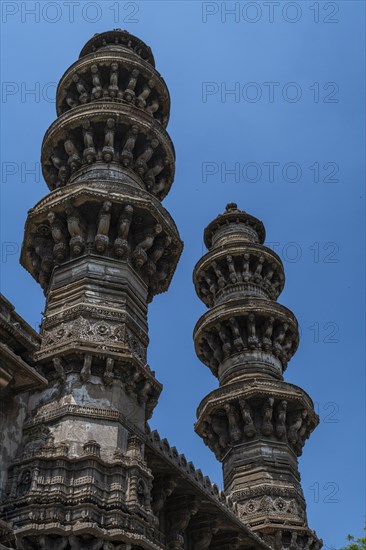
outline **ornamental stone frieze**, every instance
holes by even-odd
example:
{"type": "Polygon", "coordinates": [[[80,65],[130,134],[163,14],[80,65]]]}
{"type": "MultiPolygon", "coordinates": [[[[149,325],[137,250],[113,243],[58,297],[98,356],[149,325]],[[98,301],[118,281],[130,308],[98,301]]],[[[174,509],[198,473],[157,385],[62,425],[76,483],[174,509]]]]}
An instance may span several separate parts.
{"type": "Polygon", "coordinates": [[[301,454],[306,440],[317,425],[319,420],[310,397],[302,389],[283,381],[283,374],[299,343],[297,320],[291,311],[276,302],[284,284],[283,264],[278,256],[264,246],[265,232],[263,224],[251,215],[239,210],[235,203],[227,204],[225,212],[208,225],[204,234],[205,243],[209,251],[198,263],[194,271],[194,281],[197,294],[209,309],[196,324],[194,335],[196,353],[218,379],[220,387],[209,394],[198,407],[195,429],[223,466],[225,492],[236,503],[238,516],[258,533],[275,549],[290,548],[305,548],[319,550],[321,543],[307,525],[306,506],[300,482],[297,459],[301,454]]]}

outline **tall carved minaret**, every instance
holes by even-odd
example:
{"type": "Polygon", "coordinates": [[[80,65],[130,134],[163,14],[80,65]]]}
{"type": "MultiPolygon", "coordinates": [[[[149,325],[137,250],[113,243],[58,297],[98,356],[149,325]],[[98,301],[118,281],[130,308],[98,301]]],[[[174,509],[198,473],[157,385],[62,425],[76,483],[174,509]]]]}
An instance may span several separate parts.
{"type": "Polygon", "coordinates": [[[161,535],[151,508],[152,475],[145,462],[143,441],[146,421],[150,418],[162,388],[145,361],[148,342],[147,304],[155,295],[167,289],[183,247],[175,223],[161,204],[173,181],[175,164],[174,148],[166,130],[170,107],[169,93],[163,79],[154,67],[154,59],[149,47],[126,31],[115,30],[94,36],[83,48],[79,58],[64,74],[57,89],[57,119],[46,132],[42,147],[43,176],[51,192],[29,211],[20,262],[43,288],[47,299],[36,368],[48,381],[48,387],[30,397],[30,413],[25,422],[21,448],[10,471],[3,516],[14,526],[18,547],[25,549],[113,549],[118,539],[120,548],[140,547],[153,549],[161,546],[161,535]]]}
{"type": "Polygon", "coordinates": [[[307,525],[306,506],[300,483],[297,457],[301,455],[304,443],[318,423],[311,398],[300,388],[283,381],[283,374],[290,359],[296,351],[299,339],[297,321],[292,312],[275,301],[284,287],[283,265],[279,257],[264,245],[265,231],[263,224],[256,218],[238,209],[236,204],[228,204],[224,214],[220,215],[205,228],[204,239],[209,252],[195,265],[194,280],[197,294],[209,309],[200,319],[195,327],[194,338],[196,353],[218,379],[220,387],[209,394],[198,407],[196,430],[223,465],[224,490],[237,504],[240,518],[277,550],[284,548],[318,550],[322,544],[307,525]]]}

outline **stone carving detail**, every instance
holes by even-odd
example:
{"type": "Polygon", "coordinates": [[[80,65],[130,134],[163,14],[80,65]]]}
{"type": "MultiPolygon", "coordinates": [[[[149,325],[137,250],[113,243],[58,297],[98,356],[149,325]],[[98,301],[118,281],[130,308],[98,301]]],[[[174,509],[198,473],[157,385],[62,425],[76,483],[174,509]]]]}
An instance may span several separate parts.
{"type": "Polygon", "coordinates": [[[67,256],[68,252],[68,242],[66,234],[67,229],[63,220],[56,212],[50,211],[47,216],[50,224],[51,234],[54,242],[53,253],[54,258],[56,262],[61,262],[65,260],[67,256]]]}
{"type": "Polygon", "coordinates": [[[318,550],[323,546],[323,541],[318,539],[315,533],[309,530],[303,531],[292,531],[283,529],[278,531],[274,534],[266,534],[262,536],[263,540],[271,547],[275,550],[282,550],[285,548],[289,548],[292,550],[318,550]]]}
{"type": "Polygon", "coordinates": [[[160,291],[162,285],[166,284],[166,279],[172,264],[175,260],[178,242],[170,236],[160,223],[156,223],[150,214],[142,218],[132,205],[113,205],[111,201],[105,199],[98,208],[98,213],[96,217],[88,204],[82,207],[67,202],[64,215],[53,210],[48,212],[46,224],[33,225],[26,253],[28,268],[32,274],[42,285],[46,289],[49,283],[53,267],[74,257],[79,257],[86,253],[93,253],[131,262],[149,284],[151,294],[160,291]],[[140,228],[141,218],[146,228],[142,233],[140,228]]]}
{"type": "Polygon", "coordinates": [[[136,355],[139,358],[144,361],[146,360],[146,348],[139,340],[130,330],[126,329],[125,336],[125,342],[127,345],[132,354],[136,355]]]}
{"type": "Polygon", "coordinates": [[[111,63],[110,79],[108,89],[108,93],[110,97],[114,99],[116,98],[121,99],[122,95],[123,95],[119,88],[118,83],[119,85],[119,64],[115,62],[111,63]]]}
{"type": "Polygon", "coordinates": [[[83,454],[86,455],[90,455],[98,457],[100,457],[100,445],[94,440],[90,440],[84,444],[83,447],[83,454]]]}
{"type": "Polygon", "coordinates": [[[195,499],[188,502],[184,505],[180,504],[180,506],[175,509],[174,504],[169,507],[168,514],[168,523],[169,527],[168,542],[168,548],[171,550],[184,550],[184,534],[192,517],[198,512],[199,507],[198,503],[195,499]]]}
{"type": "Polygon", "coordinates": [[[202,528],[193,532],[191,536],[193,540],[192,550],[205,550],[209,548],[214,535],[218,532],[218,528],[217,521],[212,521],[206,528],[202,528]]]}
{"type": "Polygon", "coordinates": [[[20,497],[24,497],[29,491],[31,487],[32,479],[32,475],[30,470],[28,469],[24,469],[26,470],[23,470],[20,476],[17,487],[17,496],[20,497]]]}
{"type": "Polygon", "coordinates": [[[132,257],[133,261],[138,268],[141,268],[147,261],[147,251],[151,248],[154,243],[156,236],[162,232],[162,228],[160,224],[156,224],[155,226],[147,230],[140,240],[132,253],[132,257]]]}
{"type": "Polygon", "coordinates": [[[124,335],[122,327],[119,323],[113,323],[105,321],[99,321],[93,322],[83,317],[79,317],[74,320],[63,323],[53,329],[43,331],[43,347],[52,346],[60,342],[67,342],[67,340],[75,339],[96,342],[104,342],[108,341],[117,343],[119,342],[124,343],[124,335]]]}
{"type": "Polygon", "coordinates": [[[66,214],[67,218],[67,227],[71,238],[69,243],[72,255],[76,256],[80,255],[83,251],[85,247],[86,231],[86,226],[84,221],[80,215],[78,210],[72,204],[68,204],[65,209],[66,214]]]}
{"type": "Polygon", "coordinates": [[[167,478],[162,476],[161,478],[154,479],[153,483],[152,500],[152,509],[155,515],[159,514],[163,508],[165,504],[167,499],[173,492],[175,487],[176,487],[177,481],[172,478],[167,478]]]}
{"type": "MultiPolygon", "coordinates": [[[[141,335],[139,336],[124,324],[102,320],[96,321],[92,321],[81,316],[71,321],[62,323],[54,328],[43,330],[42,354],[50,351],[56,346],[62,349],[67,349],[71,342],[88,342],[91,344],[98,344],[102,343],[108,346],[113,350],[115,349],[124,350],[136,357],[144,365],[146,361],[146,336],[141,335]]],[[[88,381],[91,375],[92,356],[87,354],[84,359],[84,365],[81,371],[81,377],[84,382],[88,381]]],[[[107,359],[106,368],[103,376],[108,385],[113,379],[113,364],[112,359],[107,359]]],[[[53,360],[57,378],[64,380],[65,374],[60,358],[53,360]]],[[[148,393],[147,386],[144,393],[148,393]]]]}
{"type": "Polygon", "coordinates": [[[133,69],[128,79],[126,89],[123,94],[123,98],[129,103],[131,103],[135,98],[136,97],[135,90],[137,82],[137,79],[139,75],[139,71],[137,69],[133,69]]]}
{"type": "Polygon", "coordinates": [[[274,399],[275,398],[271,397],[264,402],[262,410],[262,425],[261,430],[264,436],[271,436],[274,430],[272,422],[273,410],[274,399]]]}
{"type": "Polygon", "coordinates": [[[89,381],[91,375],[92,355],[88,354],[86,356],[85,354],[83,366],[80,375],[81,379],[84,383],[89,381]]]}
{"type": "Polygon", "coordinates": [[[74,81],[77,92],[79,95],[79,100],[81,104],[84,104],[88,102],[90,98],[89,94],[87,92],[85,84],[82,78],[75,72],[73,76],[73,81],[74,81]]]}
{"type": "Polygon", "coordinates": [[[90,120],[83,120],[82,126],[83,130],[82,130],[84,142],[84,147],[83,156],[87,163],[88,164],[92,164],[96,159],[96,152],[94,140],[94,135],[90,120]]]}
{"type": "Polygon", "coordinates": [[[91,98],[94,99],[99,99],[102,97],[103,93],[103,89],[101,85],[101,80],[97,65],[93,64],[90,68],[92,75],[92,81],[93,87],[91,91],[91,98]]]}
{"type": "Polygon", "coordinates": [[[106,122],[105,131],[104,146],[102,150],[102,157],[105,162],[110,163],[114,158],[115,151],[114,148],[115,124],[116,124],[114,118],[109,118],[106,122]]]}
{"type": "Polygon", "coordinates": [[[261,311],[261,314],[248,313],[245,317],[244,315],[223,319],[201,332],[196,333],[196,343],[200,359],[209,366],[213,373],[217,375],[219,366],[224,360],[232,355],[248,350],[261,350],[271,353],[281,361],[283,370],[285,370],[287,363],[296,350],[298,341],[297,329],[295,324],[285,323],[282,319],[271,316],[268,320],[261,311]]]}
{"type": "Polygon", "coordinates": [[[114,243],[114,249],[115,253],[118,258],[122,258],[126,256],[130,251],[130,247],[127,239],[128,239],[129,232],[133,214],[133,206],[126,205],[123,210],[119,218],[117,229],[117,237],[114,243]]]}
{"type": "Polygon", "coordinates": [[[272,515],[280,520],[280,519],[291,515],[293,520],[301,519],[303,522],[305,519],[305,514],[302,508],[302,502],[299,507],[295,499],[286,499],[282,497],[271,497],[266,495],[258,498],[251,499],[244,505],[238,505],[239,515],[246,522],[249,516],[251,519],[255,516],[259,516],[264,513],[272,515]]]}
{"type": "Polygon", "coordinates": [[[21,469],[19,473],[15,470],[11,472],[10,484],[17,488],[11,496],[12,503],[25,503],[24,497],[37,499],[31,506],[25,507],[25,516],[34,534],[22,539],[21,548],[96,548],[102,547],[104,539],[98,539],[102,529],[114,529],[114,533],[118,533],[118,529],[122,530],[125,538],[128,533],[139,533],[144,535],[144,541],[148,540],[156,545],[159,539],[159,534],[153,526],[147,531],[146,525],[150,523],[151,512],[149,511],[150,473],[141,457],[137,461],[126,455],[112,465],[104,462],[101,456],[101,447],[95,440],[85,441],[76,471],[72,462],[67,461],[65,456],[58,456],[57,462],[50,462],[48,456],[38,457],[37,466],[33,473],[28,467],[21,469]],[[127,478],[135,478],[137,475],[136,496],[138,505],[145,508],[145,512],[132,515],[134,504],[126,500],[127,488],[127,478]],[[70,528],[65,529],[63,537],[59,536],[68,524],[88,527],[88,536],[80,538],[70,534],[70,528]],[[107,503],[117,498],[122,508],[108,516],[100,510],[105,510],[107,503]],[[52,535],[42,534],[42,526],[46,523],[52,535]],[[50,464],[55,464],[54,468],[50,470],[50,464]],[[56,533],[52,533],[52,527],[56,528],[56,533]]]}
{"type": "Polygon", "coordinates": [[[141,186],[161,200],[166,195],[172,182],[174,171],[174,154],[169,140],[162,130],[154,129],[154,134],[148,133],[145,127],[129,121],[125,112],[118,118],[111,113],[107,120],[102,120],[103,112],[97,110],[85,113],[76,126],[76,121],[72,120],[66,138],[57,136],[58,127],[47,135],[43,147],[43,175],[51,188],[61,187],[78,179],[76,173],[83,168],[102,162],[115,165],[115,169],[128,168],[133,171],[141,186]]]}
{"type": "Polygon", "coordinates": [[[66,376],[62,361],[59,357],[55,357],[52,361],[53,361],[53,365],[56,375],[56,379],[57,379],[62,383],[64,383],[66,379],[66,376]]]}
{"type": "Polygon", "coordinates": [[[64,78],[63,87],[57,99],[59,113],[91,102],[104,100],[111,101],[124,101],[135,106],[151,116],[165,128],[168,120],[169,98],[165,84],[151,68],[145,67],[140,70],[133,68],[133,62],[125,60],[123,68],[116,60],[109,64],[107,59],[113,59],[114,56],[102,57],[100,61],[84,64],[81,68],[79,74],[75,73],[71,76],[67,73],[64,78]]]}
{"type": "Polygon", "coordinates": [[[70,134],[64,142],[64,147],[67,157],[67,163],[71,171],[71,172],[75,172],[81,165],[82,161],[80,157],[78,149],[75,144],[70,134]]]}
{"type": "Polygon", "coordinates": [[[114,359],[110,357],[109,357],[107,358],[106,359],[106,366],[105,371],[103,375],[103,379],[106,385],[110,385],[113,383],[114,377],[114,371],[113,373],[114,365],[114,359]]]}
{"type": "Polygon", "coordinates": [[[287,401],[284,400],[279,403],[277,410],[276,427],[276,429],[275,427],[277,437],[280,439],[285,439],[287,435],[286,423],[287,411],[287,401]]]}
{"type": "Polygon", "coordinates": [[[48,229],[43,226],[39,226],[36,230],[33,240],[33,247],[27,248],[27,254],[35,271],[38,275],[38,279],[42,287],[45,288],[49,279],[54,266],[53,253],[53,242],[47,233],[48,229]]]}
{"type": "Polygon", "coordinates": [[[242,398],[238,400],[243,420],[243,432],[248,438],[252,438],[256,433],[256,429],[253,421],[251,408],[248,402],[242,398]]]}
{"type": "MultiPolygon", "coordinates": [[[[288,442],[294,453],[299,457],[302,453],[302,449],[314,426],[314,421],[310,417],[307,410],[297,410],[291,402],[291,413],[287,413],[287,401],[282,400],[276,401],[272,396],[259,400],[257,397],[251,405],[249,401],[240,396],[237,401],[232,401],[217,405],[216,410],[205,415],[201,424],[197,426],[199,434],[203,437],[204,441],[214,452],[220,461],[231,446],[249,441],[257,434],[261,434],[266,437],[288,442]]],[[[289,395],[289,403],[291,398],[289,395]]]]}
{"type": "Polygon", "coordinates": [[[121,155],[121,159],[122,165],[126,168],[132,165],[134,157],[133,153],[136,143],[138,137],[139,129],[136,125],[133,125],[127,134],[125,142],[122,149],[121,155]]]}
{"type": "Polygon", "coordinates": [[[111,215],[112,203],[109,201],[105,201],[102,206],[98,218],[97,233],[95,239],[95,246],[98,253],[105,253],[108,247],[109,243],[109,231],[110,227],[111,215]]]}

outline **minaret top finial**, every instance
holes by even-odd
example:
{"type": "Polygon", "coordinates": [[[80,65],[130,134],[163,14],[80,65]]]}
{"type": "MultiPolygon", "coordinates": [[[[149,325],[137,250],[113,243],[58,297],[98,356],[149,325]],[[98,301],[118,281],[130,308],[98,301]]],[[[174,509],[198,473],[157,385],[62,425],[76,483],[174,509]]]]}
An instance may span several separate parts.
{"type": "Polygon", "coordinates": [[[233,203],[228,203],[225,208],[226,212],[235,211],[239,211],[238,207],[236,203],[232,202],[233,203]]]}
{"type": "Polygon", "coordinates": [[[235,233],[235,239],[242,241],[249,241],[263,244],[265,237],[265,229],[263,223],[258,219],[239,209],[237,203],[231,202],[226,205],[224,213],[217,216],[206,228],[204,234],[204,240],[205,244],[208,249],[223,245],[228,240],[232,240],[235,233]]]}

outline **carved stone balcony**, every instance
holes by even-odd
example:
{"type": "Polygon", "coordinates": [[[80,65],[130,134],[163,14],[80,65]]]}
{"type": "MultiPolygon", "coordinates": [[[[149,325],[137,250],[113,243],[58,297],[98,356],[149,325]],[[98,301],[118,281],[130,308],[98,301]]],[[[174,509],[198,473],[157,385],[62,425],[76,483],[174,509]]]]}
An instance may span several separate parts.
{"type": "Polygon", "coordinates": [[[210,368],[214,375],[218,377],[221,385],[239,377],[255,373],[266,373],[281,379],[289,360],[296,351],[299,339],[296,319],[288,309],[276,303],[260,298],[253,301],[248,298],[244,298],[228,301],[211,309],[202,316],[196,325],[194,332],[195,349],[199,359],[210,368]]]}
{"type": "Polygon", "coordinates": [[[71,187],[58,190],[42,200],[30,211],[26,225],[21,257],[21,263],[41,285],[44,289],[48,288],[52,273],[55,267],[85,255],[95,255],[130,263],[148,287],[149,299],[154,295],[167,289],[182,251],[182,245],[174,221],[158,201],[145,192],[138,189],[132,189],[121,182],[98,179],[75,184],[71,187]]]}
{"type": "Polygon", "coordinates": [[[147,190],[161,200],[168,193],[174,177],[175,158],[173,145],[168,135],[158,122],[154,121],[149,115],[134,106],[120,103],[110,104],[91,103],[77,107],[63,114],[51,125],[44,138],[42,148],[42,166],[44,178],[51,190],[67,184],[102,177],[117,181],[124,181],[135,187],[147,190]]]}
{"type": "Polygon", "coordinates": [[[59,117],[63,113],[80,105],[84,105],[91,102],[98,102],[102,103],[117,102],[129,104],[142,110],[156,120],[165,128],[169,120],[170,101],[168,89],[161,75],[147,62],[137,58],[134,53],[122,51],[107,51],[99,50],[97,54],[93,53],[86,55],[74,63],[65,73],[59,83],[56,100],[57,113],[59,117]]]}

